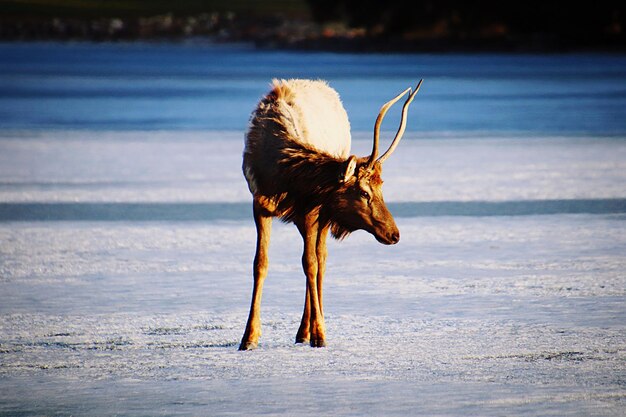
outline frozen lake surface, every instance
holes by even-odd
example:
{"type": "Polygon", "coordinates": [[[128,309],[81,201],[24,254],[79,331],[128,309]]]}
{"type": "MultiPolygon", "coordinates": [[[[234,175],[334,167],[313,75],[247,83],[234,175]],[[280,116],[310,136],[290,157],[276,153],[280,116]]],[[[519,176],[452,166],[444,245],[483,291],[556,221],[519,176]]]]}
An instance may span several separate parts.
{"type": "MultiPolygon", "coordinates": [[[[146,416],[161,415],[431,415],[435,416],[486,415],[623,416],[626,405],[626,143],[622,138],[540,137],[408,137],[385,166],[385,194],[403,235],[398,245],[385,248],[364,232],[355,233],[343,242],[331,242],[325,292],[328,348],[316,349],[293,344],[304,299],[304,278],[300,267],[301,241],[294,227],[275,222],[262,310],[263,334],[257,351],[238,352],[249,304],[255,233],[249,211],[250,197],[240,172],[242,133],[180,132],[6,132],[0,139],[0,415],[146,416]]],[[[357,134],[356,153],[366,153],[371,143],[357,134]]]]}

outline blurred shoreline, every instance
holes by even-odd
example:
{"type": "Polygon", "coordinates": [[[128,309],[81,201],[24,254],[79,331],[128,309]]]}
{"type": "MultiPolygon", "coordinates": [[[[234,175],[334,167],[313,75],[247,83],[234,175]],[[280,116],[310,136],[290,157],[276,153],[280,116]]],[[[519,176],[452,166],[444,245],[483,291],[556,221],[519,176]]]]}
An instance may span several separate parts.
{"type": "Polygon", "coordinates": [[[436,28],[427,29],[417,33],[406,33],[392,34],[351,27],[339,22],[324,24],[317,23],[306,17],[271,15],[264,16],[240,14],[232,12],[213,12],[187,16],[169,13],[146,17],[52,17],[44,16],[14,17],[8,16],[0,17],[0,42],[61,41],[114,42],[148,41],[167,42],[183,42],[187,41],[230,44],[237,43],[249,43],[260,49],[370,53],[375,52],[413,53],[418,52],[502,52],[511,53],[626,52],[626,45],[621,36],[594,38],[581,43],[552,33],[512,34],[489,31],[462,37],[452,33],[442,33],[436,28]]]}

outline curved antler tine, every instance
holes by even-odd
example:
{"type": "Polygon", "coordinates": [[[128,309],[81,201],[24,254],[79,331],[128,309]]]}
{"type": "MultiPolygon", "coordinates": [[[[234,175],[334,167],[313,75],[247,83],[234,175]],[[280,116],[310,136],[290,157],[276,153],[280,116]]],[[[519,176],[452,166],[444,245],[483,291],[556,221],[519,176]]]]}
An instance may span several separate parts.
{"type": "Polygon", "coordinates": [[[410,94],[403,106],[401,120],[400,125],[396,134],[389,148],[378,160],[382,164],[394,151],[401,139],[404,133],[406,127],[406,123],[407,115],[408,108],[413,99],[418,92],[421,86],[423,80],[420,80],[414,91],[410,94]]]}
{"type": "Polygon", "coordinates": [[[409,87],[397,96],[383,105],[380,110],[375,123],[374,130],[373,148],[367,165],[370,169],[376,160],[378,153],[379,138],[380,126],[388,109],[407,93],[411,91],[411,88],[409,87]]]}

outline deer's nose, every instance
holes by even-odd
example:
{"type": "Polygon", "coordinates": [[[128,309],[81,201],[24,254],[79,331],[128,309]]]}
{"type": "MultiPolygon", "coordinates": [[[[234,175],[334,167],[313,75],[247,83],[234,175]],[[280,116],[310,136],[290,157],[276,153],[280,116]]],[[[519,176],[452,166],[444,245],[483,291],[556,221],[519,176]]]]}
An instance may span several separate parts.
{"type": "Polygon", "coordinates": [[[397,230],[389,234],[389,241],[392,243],[390,244],[395,244],[399,242],[400,238],[399,230],[398,232],[397,230]]]}

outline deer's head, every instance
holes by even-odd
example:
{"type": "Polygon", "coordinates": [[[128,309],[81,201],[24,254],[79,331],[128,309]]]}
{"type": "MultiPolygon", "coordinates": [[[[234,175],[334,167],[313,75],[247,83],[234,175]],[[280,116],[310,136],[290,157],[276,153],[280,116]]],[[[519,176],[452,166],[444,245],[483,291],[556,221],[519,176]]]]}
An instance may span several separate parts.
{"type": "Polygon", "coordinates": [[[413,91],[409,88],[382,106],[375,123],[372,153],[368,156],[359,158],[353,155],[348,158],[341,168],[340,179],[341,184],[332,205],[333,215],[333,223],[332,232],[335,237],[341,238],[355,230],[365,230],[370,233],[380,242],[384,244],[394,244],[399,241],[400,235],[394,219],[384,201],[382,190],[382,166],[384,162],[393,152],[401,139],[405,129],[408,107],[419,90],[422,79],[413,91]],[[378,157],[379,138],[380,128],[385,115],[389,108],[409,92],[409,94],[402,109],[402,115],[399,128],[389,148],[382,156],[378,157]]]}

